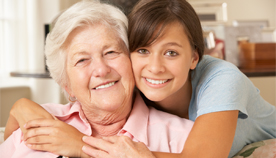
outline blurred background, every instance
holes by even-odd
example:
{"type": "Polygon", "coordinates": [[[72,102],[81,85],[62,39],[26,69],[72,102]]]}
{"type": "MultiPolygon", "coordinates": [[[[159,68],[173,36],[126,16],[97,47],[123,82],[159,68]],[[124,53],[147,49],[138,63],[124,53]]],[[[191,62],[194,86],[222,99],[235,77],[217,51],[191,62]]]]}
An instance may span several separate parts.
{"type": "MultiPolygon", "coordinates": [[[[40,104],[51,102],[67,104],[67,102],[60,90],[59,86],[51,79],[45,65],[45,59],[43,54],[45,38],[50,29],[49,25],[59,12],[66,9],[80,0],[0,0],[0,126],[5,126],[10,110],[15,101],[23,97],[28,98],[40,104]]],[[[211,55],[231,62],[240,68],[250,79],[261,92],[261,95],[269,102],[274,105],[276,93],[275,88],[276,81],[275,74],[275,60],[276,54],[275,50],[276,34],[276,0],[236,0],[188,0],[195,9],[200,18],[204,32],[204,36],[206,49],[206,53],[211,55]]],[[[137,0],[103,0],[120,7],[127,15],[137,0]]]]}

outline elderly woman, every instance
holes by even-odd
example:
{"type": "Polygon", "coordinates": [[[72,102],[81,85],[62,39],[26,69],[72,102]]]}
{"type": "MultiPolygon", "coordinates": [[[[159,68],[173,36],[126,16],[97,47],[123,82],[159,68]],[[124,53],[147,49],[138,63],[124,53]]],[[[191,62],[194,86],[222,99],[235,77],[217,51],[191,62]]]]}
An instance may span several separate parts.
{"type": "MultiPolygon", "coordinates": [[[[147,107],[139,94],[134,94],[134,81],[128,49],[127,30],[127,18],[120,10],[110,5],[101,3],[97,1],[84,2],[80,2],[68,9],[59,16],[52,30],[47,38],[45,52],[47,60],[47,65],[52,77],[65,91],[71,101],[68,105],[52,104],[54,103],[41,105],[54,116],[55,120],[49,119],[34,120],[31,126],[43,126],[40,128],[31,128],[22,138],[22,131],[19,129],[12,134],[0,147],[0,157],[57,157],[58,155],[71,156],[87,156],[81,151],[84,144],[81,138],[85,135],[101,138],[106,136],[125,135],[137,142],[141,142],[138,147],[143,148],[148,147],[151,151],[172,152],[181,152],[181,151],[194,122],[147,107]],[[42,152],[37,150],[50,151],[48,152],[42,152]]],[[[26,104],[33,105],[34,111],[41,110],[40,106],[36,106],[30,101],[24,99],[18,101],[15,105],[20,112],[21,103],[26,104]]],[[[17,120],[25,122],[14,115],[13,109],[7,124],[13,124],[17,120]]],[[[149,157],[153,155],[149,152],[143,153],[145,157],[149,157]]],[[[7,126],[7,133],[13,130],[12,127],[7,126]]],[[[46,114],[44,118],[52,118],[52,116],[46,114]]],[[[26,116],[29,112],[22,108],[26,116]]]]}

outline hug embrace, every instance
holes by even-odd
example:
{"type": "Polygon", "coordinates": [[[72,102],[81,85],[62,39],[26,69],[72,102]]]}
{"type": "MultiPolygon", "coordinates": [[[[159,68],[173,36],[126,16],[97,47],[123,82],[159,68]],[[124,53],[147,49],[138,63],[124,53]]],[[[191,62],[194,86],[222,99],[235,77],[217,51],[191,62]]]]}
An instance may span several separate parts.
{"type": "Polygon", "coordinates": [[[57,157],[62,156],[73,157],[122,158],[126,157],[171,158],[215,158],[232,157],[246,145],[258,141],[276,138],[276,108],[261,97],[259,91],[252,83],[237,67],[230,63],[204,54],[204,44],[201,24],[192,6],[186,0],[140,0],[134,7],[128,17],[119,9],[109,4],[103,3],[97,0],[88,0],[77,3],[59,15],[55,20],[46,40],[45,50],[46,62],[52,78],[61,86],[70,103],[65,105],[50,103],[40,105],[27,99],[19,99],[12,108],[5,132],[5,141],[0,147],[0,157],[57,157]]]}

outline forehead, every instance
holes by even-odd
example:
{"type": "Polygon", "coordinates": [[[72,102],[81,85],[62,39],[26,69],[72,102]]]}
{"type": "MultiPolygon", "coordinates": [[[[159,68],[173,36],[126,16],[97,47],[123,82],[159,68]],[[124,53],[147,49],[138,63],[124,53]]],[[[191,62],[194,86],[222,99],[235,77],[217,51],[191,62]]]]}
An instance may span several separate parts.
{"type": "Polygon", "coordinates": [[[143,46],[149,46],[154,43],[158,40],[160,40],[164,35],[168,35],[169,32],[174,31],[174,29],[178,29],[176,30],[180,32],[178,33],[184,36],[187,36],[185,28],[179,21],[175,20],[174,20],[166,23],[165,22],[161,23],[155,27],[154,26],[154,30],[151,34],[150,32],[152,31],[149,31],[149,35],[150,33],[151,35],[149,39],[144,39],[144,41],[147,41],[146,45],[140,45],[143,46]]]}
{"type": "Polygon", "coordinates": [[[92,25],[84,26],[74,29],[68,37],[64,46],[64,48],[70,58],[70,56],[75,56],[75,54],[80,54],[80,52],[86,52],[84,53],[89,54],[102,53],[108,51],[114,51],[128,53],[128,50],[125,44],[118,34],[118,32],[113,28],[112,27],[100,24],[94,25],[96,24],[92,25]]]}
{"type": "Polygon", "coordinates": [[[177,21],[174,22],[173,22],[166,24],[160,24],[156,30],[155,31],[153,35],[151,41],[150,39],[151,43],[150,44],[156,43],[154,42],[161,40],[164,36],[168,37],[167,36],[175,35],[180,36],[184,38],[187,38],[187,35],[185,29],[182,24],[177,21]]]}
{"type": "Polygon", "coordinates": [[[82,43],[87,43],[91,44],[101,42],[107,43],[111,42],[120,41],[116,39],[118,39],[118,36],[115,30],[108,26],[101,24],[96,24],[92,25],[82,26],[75,29],[71,32],[65,42],[67,46],[69,46],[73,44],[82,43]]]}

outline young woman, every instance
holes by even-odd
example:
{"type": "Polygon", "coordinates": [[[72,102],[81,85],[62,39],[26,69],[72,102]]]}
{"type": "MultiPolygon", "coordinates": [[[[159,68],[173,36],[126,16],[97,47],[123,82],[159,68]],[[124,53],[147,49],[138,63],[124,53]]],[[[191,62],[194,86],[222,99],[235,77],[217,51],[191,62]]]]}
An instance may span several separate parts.
{"type": "MultiPolygon", "coordinates": [[[[134,8],[129,17],[129,33],[130,55],[137,88],[141,91],[147,104],[159,109],[194,121],[194,125],[188,137],[183,150],[181,154],[161,153],[153,153],[157,157],[185,157],[189,158],[200,157],[209,157],[214,158],[231,157],[246,145],[257,141],[274,138],[276,137],[276,131],[275,122],[276,112],[275,107],[266,102],[260,95],[259,91],[239,69],[232,64],[209,56],[203,56],[204,48],[202,30],[199,19],[190,4],[184,0],[141,0],[134,8]]],[[[149,151],[145,148],[136,148],[136,143],[131,141],[118,141],[121,137],[110,137],[100,141],[92,137],[85,137],[84,142],[101,150],[96,150],[88,147],[84,148],[84,152],[95,157],[113,157],[112,154],[116,147],[116,154],[121,153],[121,157],[139,157],[142,152],[149,151]],[[121,145],[111,145],[119,143],[121,145]]]]}
{"type": "MultiPolygon", "coordinates": [[[[225,61],[207,56],[203,56],[204,48],[201,24],[195,12],[189,3],[184,0],[141,0],[134,8],[129,16],[129,41],[132,65],[137,87],[145,97],[146,103],[158,109],[195,121],[193,128],[189,135],[181,154],[174,156],[177,157],[199,158],[208,157],[215,158],[232,157],[247,144],[262,140],[276,138],[276,113],[275,106],[271,105],[261,97],[259,91],[243,73],[241,73],[237,67],[225,61]]],[[[174,154],[154,153],[158,157],[173,157],[174,154]]],[[[86,141],[86,143],[99,147],[104,146],[95,144],[91,141],[86,141]]],[[[106,147],[101,149],[107,152],[111,150],[106,147]]],[[[96,153],[91,148],[90,154],[96,153]]]]}

